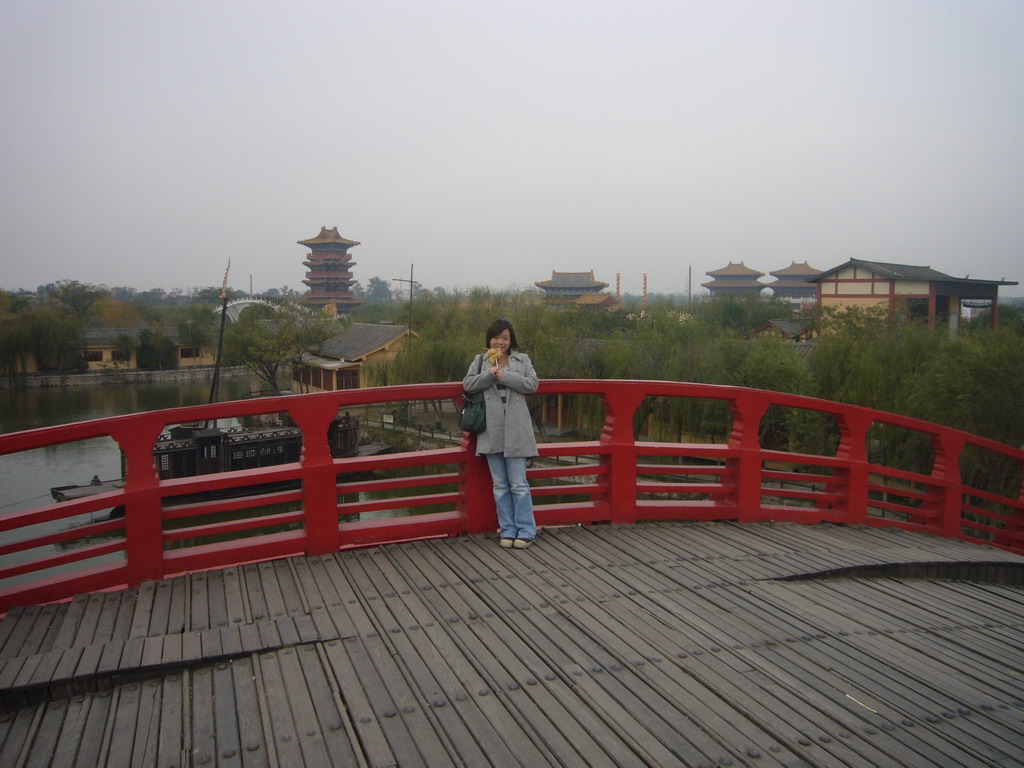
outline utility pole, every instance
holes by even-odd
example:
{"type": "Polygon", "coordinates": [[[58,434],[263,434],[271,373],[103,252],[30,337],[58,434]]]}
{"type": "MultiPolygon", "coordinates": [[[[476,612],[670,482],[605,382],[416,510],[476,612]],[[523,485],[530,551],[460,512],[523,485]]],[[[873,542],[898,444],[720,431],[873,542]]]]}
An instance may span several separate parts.
{"type": "Polygon", "coordinates": [[[414,265],[410,264],[410,279],[398,278],[394,278],[393,281],[400,282],[407,282],[409,285],[409,315],[408,330],[412,332],[413,308],[414,282],[413,277],[413,271],[414,265]]]}

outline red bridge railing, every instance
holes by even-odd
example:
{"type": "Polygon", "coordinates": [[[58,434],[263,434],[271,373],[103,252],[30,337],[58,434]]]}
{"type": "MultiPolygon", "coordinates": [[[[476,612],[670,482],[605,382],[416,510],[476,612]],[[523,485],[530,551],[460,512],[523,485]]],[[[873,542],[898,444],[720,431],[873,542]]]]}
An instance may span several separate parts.
{"type": "MultiPolygon", "coordinates": [[[[443,383],[295,395],[147,412],[0,436],[0,456],[95,438],[111,438],[125,455],[124,489],[0,515],[0,612],[16,604],[39,603],[191,571],[298,554],[322,554],[340,549],[421,538],[493,531],[496,526],[488,467],[473,455],[475,437],[464,435],[460,445],[380,455],[332,458],[327,441],[328,427],[339,411],[424,401],[452,401],[462,394],[459,384],[443,383]],[[153,445],[170,424],[286,413],[303,432],[303,454],[300,462],[161,481],[154,466],[153,445]],[[233,490],[259,486],[256,495],[230,495],[233,490]]],[[[823,522],[895,527],[973,541],[1024,554],[1024,451],[942,426],[879,411],[810,398],[734,387],[651,381],[545,380],[533,403],[588,395],[604,409],[603,428],[597,440],[540,443],[540,458],[529,471],[539,525],[631,523],[641,520],[707,520],[823,522]],[[634,436],[638,413],[653,400],[719,402],[731,413],[732,431],[723,442],[693,443],[638,440],[634,436]],[[761,443],[764,421],[779,408],[834,423],[838,445],[829,456],[766,448],[761,443]],[[877,429],[901,429],[931,446],[931,471],[914,472],[885,465],[871,450],[877,429]],[[967,486],[961,478],[961,461],[969,450],[1011,469],[1011,491],[967,486]]]]}

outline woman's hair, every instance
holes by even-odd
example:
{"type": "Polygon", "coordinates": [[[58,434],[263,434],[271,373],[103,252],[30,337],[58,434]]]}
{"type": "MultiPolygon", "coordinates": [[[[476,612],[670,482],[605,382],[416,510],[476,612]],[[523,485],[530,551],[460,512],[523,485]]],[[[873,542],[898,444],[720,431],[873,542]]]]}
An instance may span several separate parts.
{"type": "Polygon", "coordinates": [[[510,340],[509,351],[518,349],[517,341],[515,332],[510,322],[503,319],[497,319],[488,326],[486,331],[485,342],[485,347],[489,347],[491,339],[498,335],[503,331],[507,329],[509,332],[510,340]]]}

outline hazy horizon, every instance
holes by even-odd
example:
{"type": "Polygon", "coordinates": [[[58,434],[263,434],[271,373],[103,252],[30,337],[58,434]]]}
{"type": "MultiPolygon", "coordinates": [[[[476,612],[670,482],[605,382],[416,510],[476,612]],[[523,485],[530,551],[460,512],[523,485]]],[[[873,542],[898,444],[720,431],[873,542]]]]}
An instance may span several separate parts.
{"type": "Polygon", "coordinates": [[[608,0],[271,2],[93,0],[34,3],[0,0],[0,143],[6,155],[0,185],[0,252],[5,290],[28,289],[63,279],[146,290],[219,286],[229,257],[233,288],[258,292],[285,286],[302,291],[307,249],[297,244],[327,226],[362,244],[351,249],[356,280],[414,278],[426,288],[529,287],[556,271],[583,272],[639,296],[645,272],[650,293],[699,294],[709,272],[738,261],[767,274],[801,261],[825,271],[852,259],[930,266],[951,276],[1023,282],[1024,215],[1024,3],[1007,0],[705,0],[608,0]]]}

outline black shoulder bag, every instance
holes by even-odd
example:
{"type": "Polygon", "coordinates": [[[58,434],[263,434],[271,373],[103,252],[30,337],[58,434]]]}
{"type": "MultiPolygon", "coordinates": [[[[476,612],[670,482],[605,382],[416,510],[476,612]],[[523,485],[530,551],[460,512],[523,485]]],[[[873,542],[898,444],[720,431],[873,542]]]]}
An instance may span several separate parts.
{"type": "MultiPolygon", "coordinates": [[[[486,430],[486,415],[484,390],[471,393],[463,391],[463,404],[459,414],[459,426],[464,432],[479,433],[486,430]]],[[[483,362],[482,355],[478,373],[482,373],[483,362]]]]}

